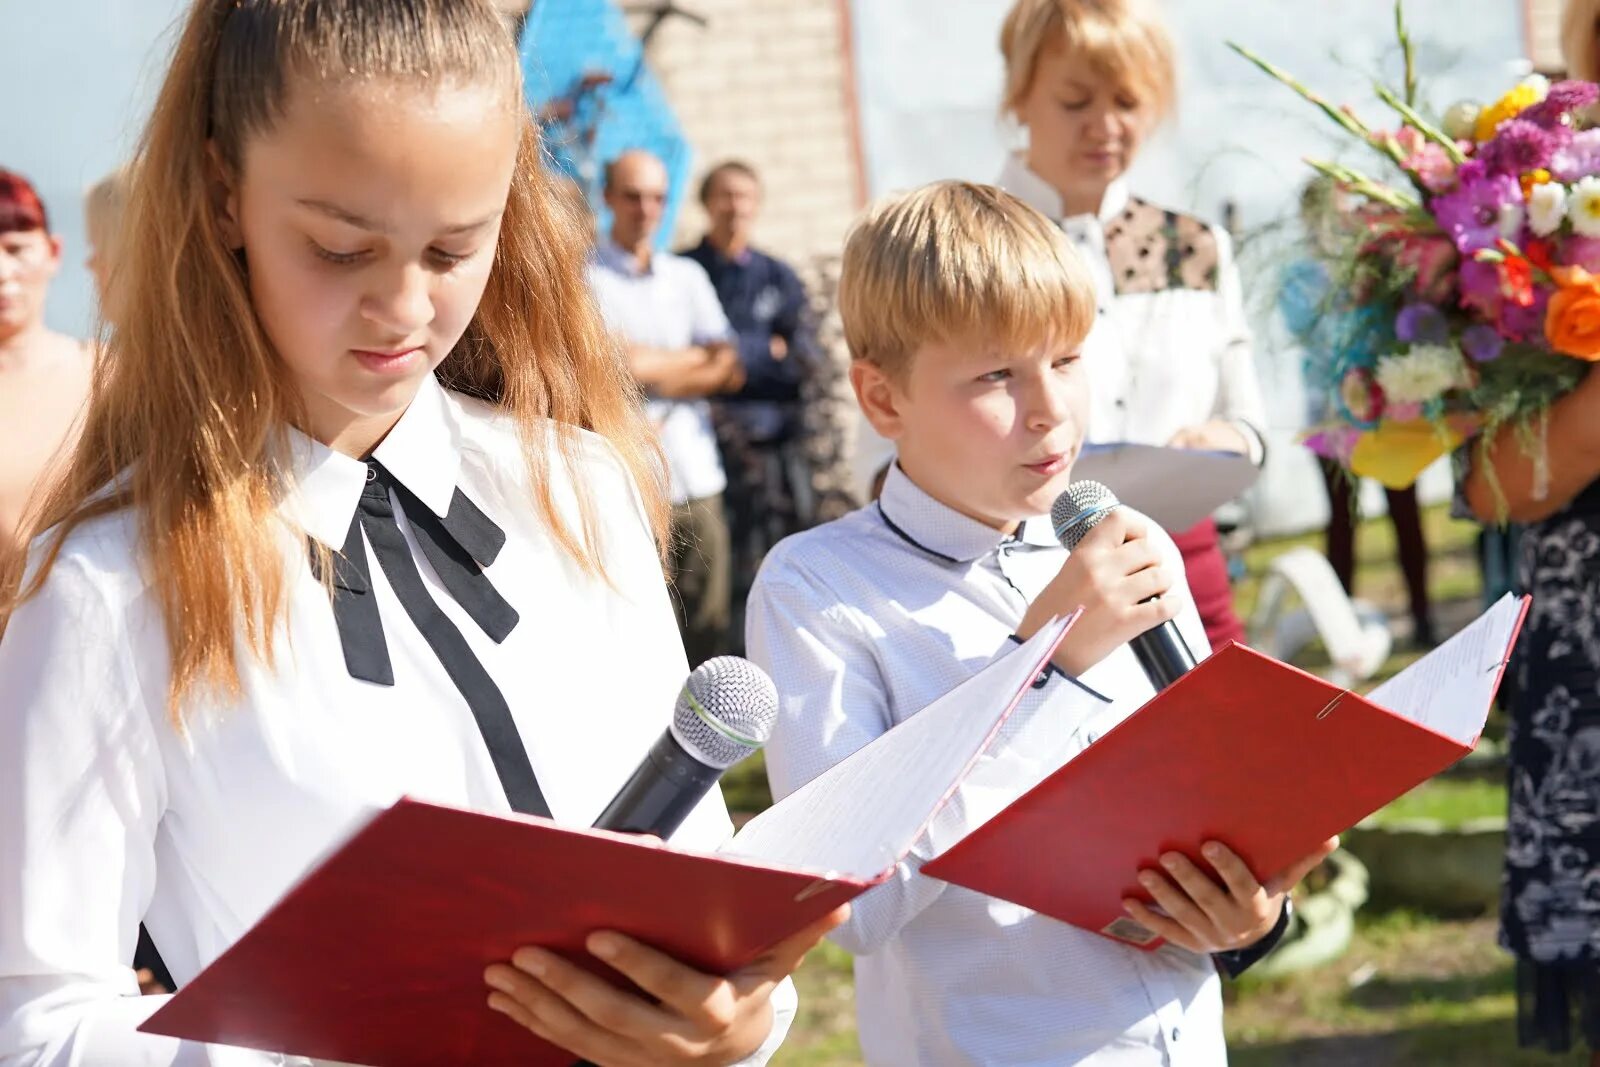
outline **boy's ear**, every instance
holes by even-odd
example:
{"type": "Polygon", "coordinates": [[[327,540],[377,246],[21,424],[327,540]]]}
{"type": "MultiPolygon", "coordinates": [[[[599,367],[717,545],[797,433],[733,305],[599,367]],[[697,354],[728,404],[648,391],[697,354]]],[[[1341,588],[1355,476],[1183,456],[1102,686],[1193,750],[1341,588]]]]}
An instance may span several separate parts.
{"type": "Polygon", "coordinates": [[[889,440],[898,440],[903,430],[903,421],[900,411],[901,393],[882,368],[866,360],[855,359],[850,366],[850,380],[860,407],[869,423],[880,435],[889,440]]]}
{"type": "Polygon", "coordinates": [[[223,160],[215,142],[207,141],[207,187],[214,217],[224,241],[231,251],[242,251],[244,244],[239,217],[238,183],[232,168],[223,160]]]}

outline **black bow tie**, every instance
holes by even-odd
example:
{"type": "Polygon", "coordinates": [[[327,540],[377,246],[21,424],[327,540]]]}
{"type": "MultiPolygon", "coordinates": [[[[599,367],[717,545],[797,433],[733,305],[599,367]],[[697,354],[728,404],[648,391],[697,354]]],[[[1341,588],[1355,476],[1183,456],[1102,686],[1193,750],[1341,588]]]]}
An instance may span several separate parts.
{"type": "MultiPolygon", "coordinates": [[[[493,641],[502,642],[518,623],[518,614],[496,590],[484,572],[505,545],[506,534],[457,488],[442,520],[378,462],[369,461],[367,482],[342,549],[333,555],[333,610],[347,667],[352,677],[392,687],[395,681],[363,542],[363,531],[404,610],[441,663],[472,712],[513,810],[545,816],[550,815],[507,702],[460,632],[431,596],[397,522],[391,494],[398,500],[412,528],[415,540],[447,591],[493,641]]],[[[312,545],[312,570],[318,570],[318,553],[312,545]]]]}
{"type": "MultiPolygon", "coordinates": [[[[395,683],[375,598],[372,594],[370,572],[362,536],[363,528],[397,592],[417,570],[397,525],[390,490],[398,498],[421,550],[450,594],[488,636],[498,644],[514,629],[519,615],[492,585],[484,571],[498,555],[506,540],[505,533],[457,488],[446,516],[440,518],[375,460],[368,465],[367,481],[343,546],[333,554],[333,608],[347,666],[351,676],[385,686],[395,683]],[[397,583],[394,572],[404,575],[397,583]]],[[[317,551],[311,551],[312,568],[320,579],[317,551]]],[[[418,575],[415,588],[432,603],[418,575]]],[[[408,613],[417,614],[407,602],[408,613]]]]}

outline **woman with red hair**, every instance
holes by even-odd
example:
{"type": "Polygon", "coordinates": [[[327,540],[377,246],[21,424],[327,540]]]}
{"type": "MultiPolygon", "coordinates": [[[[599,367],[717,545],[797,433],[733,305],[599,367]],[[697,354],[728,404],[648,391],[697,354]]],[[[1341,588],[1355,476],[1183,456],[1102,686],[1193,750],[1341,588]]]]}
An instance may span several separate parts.
{"type": "Polygon", "coordinates": [[[59,458],[69,452],[77,436],[79,418],[88,389],[92,364],[91,349],[79,340],[50,331],[43,322],[47,289],[61,262],[61,241],[50,232],[46,210],[33,186],[20,175],[0,167],[0,553],[21,543],[27,510],[59,458]]]}

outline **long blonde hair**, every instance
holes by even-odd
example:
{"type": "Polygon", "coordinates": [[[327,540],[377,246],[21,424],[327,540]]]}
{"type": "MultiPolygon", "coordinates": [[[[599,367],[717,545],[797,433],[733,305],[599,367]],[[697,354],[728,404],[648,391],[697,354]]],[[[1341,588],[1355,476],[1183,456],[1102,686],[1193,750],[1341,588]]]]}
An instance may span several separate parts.
{"type": "Polygon", "coordinates": [[[180,723],[184,696],[197,687],[239,692],[238,634],[250,653],[269,663],[287,586],[279,531],[269,519],[286,486],[277,463],[286,426],[300,422],[301,405],[252,309],[243,267],[222,236],[207,182],[212,146],[221,165],[238,168],[246,140],[278,121],[293,79],[500,82],[511,93],[525,123],[495,259],[482,301],[464,335],[435,373],[446,386],[495,402],[516,420],[534,491],[532,502],[562,548],[590,574],[604,576],[585,479],[574,476],[581,506],[578,530],[564,522],[550,491],[549,425],[554,422],[561,461],[577,475],[577,426],[608,438],[641,488],[659,544],[667,524],[663,464],[618,346],[605,329],[586,282],[588,241],[581,223],[555,192],[521,93],[515,46],[489,0],[195,0],[131,170],[117,281],[105,317],[105,357],[99,364],[80,445],[37,517],[35,533],[53,528],[33,577],[19,590],[21,560],[11,560],[1,623],[17,601],[38,591],[72,529],[95,517],[131,506],[166,628],[171,663],[170,714],[180,723]]]}

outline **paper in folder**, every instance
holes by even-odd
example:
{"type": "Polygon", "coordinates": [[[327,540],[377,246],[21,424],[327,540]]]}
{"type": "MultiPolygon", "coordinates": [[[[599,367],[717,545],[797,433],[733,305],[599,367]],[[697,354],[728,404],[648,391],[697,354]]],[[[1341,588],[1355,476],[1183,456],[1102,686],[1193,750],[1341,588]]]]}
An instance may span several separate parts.
{"type": "Polygon", "coordinates": [[[1074,478],[1097,481],[1111,489],[1120,502],[1138,511],[1173,533],[1187,530],[1245,492],[1258,480],[1259,470],[1247,456],[1233,453],[1130,443],[1088,445],[1074,466],[1074,478]]]}
{"type": "Polygon", "coordinates": [[[1120,901],[1129,897],[1151,900],[1135,878],[1169,849],[1182,852],[1208,871],[1197,847],[1206,840],[1217,839],[1236,851],[1263,880],[1463,757],[1475,747],[1527,609],[1528,599],[1507,596],[1465,629],[1364,697],[1236,644],[1219,650],[980,827],[923,866],[921,872],[1031,908],[1073,925],[1149,949],[1160,941],[1126,915],[1120,901]]]}
{"type": "Polygon", "coordinates": [[[145,1023],[145,1032],[376,1067],[546,1067],[568,1067],[575,1059],[488,1008],[483,970],[525,944],[544,946],[606,974],[582,946],[587,933],[602,928],[623,931],[711,973],[732,971],[890,875],[1029,689],[1072,622],[1061,620],[758,817],[716,854],[694,853],[624,835],[558,825],[536,817],[474,813],[406,799],[381,812],[311,872],[254,926],[145,1023]]]}

